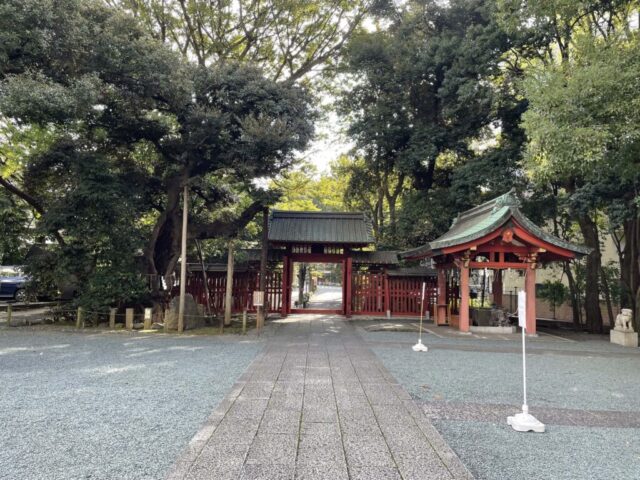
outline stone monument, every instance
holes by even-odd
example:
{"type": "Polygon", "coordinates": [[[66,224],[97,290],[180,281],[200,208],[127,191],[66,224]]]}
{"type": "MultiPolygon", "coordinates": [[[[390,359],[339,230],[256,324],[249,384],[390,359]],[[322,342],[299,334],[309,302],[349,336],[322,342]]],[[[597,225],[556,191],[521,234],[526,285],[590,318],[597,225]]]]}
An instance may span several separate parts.
{"type": "Polygon", "coordinates": [[[617,315],[614,328],[610,332],[610,342],[627,347],[638,347],[638,333],[633,330],[633,323],[632,325],[633,314],[631,309],[622,309],[620,314],[617,315]]]}

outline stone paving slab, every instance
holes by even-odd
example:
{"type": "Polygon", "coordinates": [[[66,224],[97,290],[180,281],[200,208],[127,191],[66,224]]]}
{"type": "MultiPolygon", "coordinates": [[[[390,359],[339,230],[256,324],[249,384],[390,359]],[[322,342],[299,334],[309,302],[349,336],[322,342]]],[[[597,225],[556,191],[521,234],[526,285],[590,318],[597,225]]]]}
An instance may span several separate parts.
{"type": "Polygon", "coordinates": [[[270,324],[266,350],[257,358],[191,441],[168,475],[167,480],[226,479],[301,479],[316,480],[453,479],[472,478],[470,473],[432,425],[429,419],[380,362],[351,324],[337,316],[295,316],[270,324]]]}

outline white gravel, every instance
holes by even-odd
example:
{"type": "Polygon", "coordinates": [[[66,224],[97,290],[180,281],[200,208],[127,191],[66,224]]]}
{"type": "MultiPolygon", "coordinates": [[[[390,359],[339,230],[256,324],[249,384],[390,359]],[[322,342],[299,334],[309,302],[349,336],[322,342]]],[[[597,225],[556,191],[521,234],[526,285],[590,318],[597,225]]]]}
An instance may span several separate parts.
{"type": "Polygon", "coordinates": [[[158,335],[115,333],[98,334],[2,328],[0,332],[0,479],[65,479],[160,479],[209,414],[261,349],[262,343],[248,337],[229,337],[158,335]]]}

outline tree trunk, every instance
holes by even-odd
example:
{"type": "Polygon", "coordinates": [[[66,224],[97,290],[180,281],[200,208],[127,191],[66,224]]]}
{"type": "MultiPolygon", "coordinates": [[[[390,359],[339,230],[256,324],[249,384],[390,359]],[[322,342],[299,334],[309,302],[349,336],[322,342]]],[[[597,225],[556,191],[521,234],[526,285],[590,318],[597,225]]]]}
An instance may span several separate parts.
{"type": "Polygon", "coordinates": [[[600,308],[599,289],[599,275],[601,268],[601,254],[597,226],[593,219],[587,214],[579,214],[577,219],[586,245],[593,249],[586,259],[585,286],[585,309],[587,328],[592,333],[602,333],[603,322],[600,308]]]}
{"type": "Polygon", "coordinates": [[[622,288],[621,305],[624,308],[629,308],[633,310],[634,316],[634,327],[637,332],[640,325],[640,312],[637,311],[640,304],[638,302],[640,287],[640,219],[635,215],[633,219],[627,220],[624,224],[624,245],[620,267],[622,288]]]}
{"type": "Polygon", "coordinates": [[[299,264],[298,277],[298,307],[303,309],[304,301],[304,288],[306,279],[306,275],[307,265],[303,263],[299,264]]]}
{"type": "Polygon", "coordinates": [[[231,239],[228,244],[227,274],[226,278],[225,301],[224,322],[224,326],[228,326],[231,325],[232,310],[233,304],[234,257],[234,244],[231,239]]]}
{"type": "Polygon", "coordinates": [[[611,295],[607,277],[603,267],[600,271],[601,276],[603,293],[604,293],[609,321],[609,327],[613,328],[615,320],[614,321],[614,316],[611,298],[611,295]]]}
{"type": "Polygon", "coordinates": [[[572,307],[572,314],[574,327],[577,331],[581,329],[581,308],[579,300],[579,294],[575,279],[571,270],[571,265],[569,261],[565,261],[563,264],[563,269],[568,281],[570,294],[570,300],[572,307]]]}

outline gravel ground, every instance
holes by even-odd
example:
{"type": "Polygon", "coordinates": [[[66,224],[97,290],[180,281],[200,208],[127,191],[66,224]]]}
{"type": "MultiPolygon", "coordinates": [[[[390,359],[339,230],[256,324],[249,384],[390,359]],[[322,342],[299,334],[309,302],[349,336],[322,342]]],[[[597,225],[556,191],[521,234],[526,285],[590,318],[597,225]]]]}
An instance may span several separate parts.
{"type": "MultiPolygon", "coordinates": [[[[640,428],[620,428],[620,423],[596,427],[580,425],[568,426],[567,418],[591,412],[604,418],[613,417],[606,412],[616,411],[635,419],[640,415],[640,351],[611,345],[601,340],[588,340],[574,343],[564,342],[559,339],[540,337],[531,343],[531,354],[527,358],[529,404],[534,412],[536,407],[571,409],[559,412],[558,425],[547,421],[547,433],[539,434],[514,432],[500,416],[480,421],[447,417],[445,407],[440,418],[434,419],[434,424],[467,466],[478,479],[599,479],[636,480],[640,478],[640,428]]],[[[360,330],[382,362],[418,403],[448,402],[452,412],[461,405],[495,405],[498,412],[506,405],[514,405],[513,414],[520,408],[522,391],[521,378],[521,356],[508,351],[520,346],[517,340],[503,341],[465,337],[441,339],[427,334],[423,343],[434,346],[427,354],[414,353],[410,347],[416,341],[415,334],[389,332],[375,333],[360,330]]]]}
{"type": "Polygon", "coordinates": [[[262,348],[262,343],[247,337],[210,337],[113,333],[95,334],[21,328],[0,330],[0,423],[2,430],[0,445],[0,479],[160,479],[213,409],[262,348]]]}

